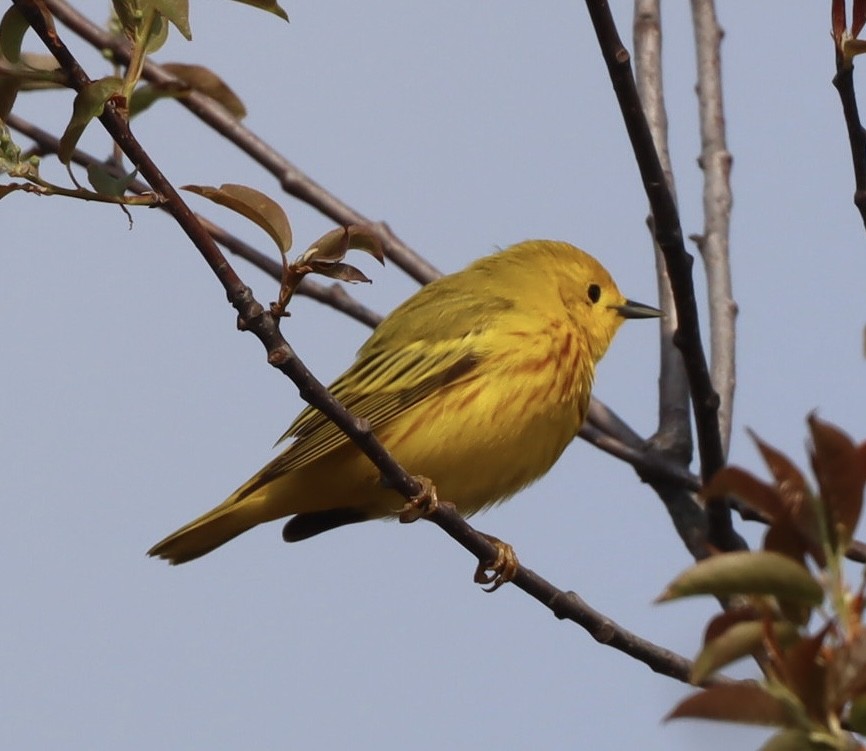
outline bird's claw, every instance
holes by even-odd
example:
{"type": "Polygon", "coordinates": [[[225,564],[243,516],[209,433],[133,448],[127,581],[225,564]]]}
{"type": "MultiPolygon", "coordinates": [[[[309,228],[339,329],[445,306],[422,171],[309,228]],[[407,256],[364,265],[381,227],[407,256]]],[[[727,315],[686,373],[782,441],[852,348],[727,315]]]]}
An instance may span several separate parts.
{"type": "Polygon", "coordinates": [[[519,569],[519,562],[512,546],[493,536],[484,534],[485,538],[496,548],[496,557],[491,561],[480,561],[475,573],[473,582],[490,586],[483,589],[487,592],[492,592],[513,579],[519,569]]]}
{"type": "Polygon", "coordinates": [[[429,478],[420,476],[415,478],[421,483],[421,488],[420,492],[408,501],[399,512],[398,516],[400,523],[412,523],[423,517],[428,516],[436,510],[439,505],[436,489],[432,482],[429,478]]]}

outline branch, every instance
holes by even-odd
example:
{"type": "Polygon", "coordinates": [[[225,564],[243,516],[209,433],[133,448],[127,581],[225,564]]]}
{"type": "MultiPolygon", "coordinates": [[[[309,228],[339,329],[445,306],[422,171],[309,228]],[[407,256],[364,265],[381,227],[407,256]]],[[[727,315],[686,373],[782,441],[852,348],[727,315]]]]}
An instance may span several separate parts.
{"type": "Polygon", "coordinates": [[[704,212],[704,227],[702,235],[695,240],[704,261],[708,286],[712,383],[720,397],[719,418],[722,447],[726,456],[730,445],[734,393],[736,380],[735,361],[735,324],[737,309],[732,293],[729,247],[732,198],[730,179],[732,157],[727,148],[721,77],[720,47],[723,35],[715,14],[714,0],[691,0],[697,54],[698,76],[697,88],[702,146],[699,163],[704,172],[703,206],[704,212]]]}
{"type": "MultiPolygon", "coordinates": [[[[511,583],[528,594],[553,612],[556,617],[562,620],[570,620],[583,628],[599,643],[616,649],[647,665],[655,672],[688,683],[692,665],[689,660],[642,638],[624,628],[603,614],[595,610],[574,592],[561,590],[531,570],[521,565],[511,583]]],[[[451,504],[441,503],[429,518],[480,560],[493,560],[496,550],[487,537],[470,527],[451,504]]],[[[721,682],[729,682],[722,677],[721,682]]]]}
{"type": "Polygon", "coordinates": [[[866,135],[860,120],[853,80],[853,60],[863,43],[858,38],[863,26],[862,12],[864,5],[858,0],[854,0],[852,11],[852,26],[848,28],[846,19],[845,0],[831,0],[831,26],[834,43],[836,73],[833,79],[833,84],[839,94],[847,130],[855,179],[854,203],[860,213],[862,222],[866,225],[866,135]]]}
{"type": "MultiPolygon", "coordinates": [[[[341,201],[277,152],[210,98],[192,90],[177,101],[234,144],[276,178],[285,192],[308,204],[340,225],[363,224],[369,226],[381,243],[385,254],[391,261],[418,282],[425,283],[441,275],[433,266],[399,239],[385,223],[373,221],[341,201]]],[[[45,4],[60,21],[100,51],[110,51],[115,60],[128,64],[130,57],[130,46],[124,38],[111,34],[93,23],[63,0],[43,0],[45,4]]],[[[179,86],[180,81],[149,60],[144,66],[143,77],[154,84],[179,86]]]]}
{"type": "MultiPolygon", "coordinates": [[[[643,112],[629,64],[630,58],[620,39],[607,3],[603,0],[586,0],[588,9],[624,120],[652,211],[656,241],[664,256],[674,297],[678,323],[674,341],[683,354],[688,376],[697,430],[702,479],[706,482],[724,463],[718,416],[719,398],[713,388],[700,336],[700,330],[691,271],[693,259],[685,250],[677,208],[667,184],[646,118],[643,112]]],[[[723,504],[714,504],[710,514],[708,534],[710,543],[721,550],[739,549],[743,542],[733,529],[729,509],[723,504]]]]}
{"type": "Polygon", "coordinates": [[[850,148],[855,181],[855,189],[853,201],[861,216],[864,226],[866,226],[866,134],[861,123],[853,80],[853,65],[846,66],[840,62],[841,56],[837,53],[837,71],[833,79],[833,84],[839,95],[843,110],[850,148]]]}
{"type": "MultiPolygon", "coordinates": [[[[660,306],[666,315],[660,323],[659,426],[653,440],[656,445],[686,466],[691,462],[692,446],[688,379],[680,351],[674,345],[674,336],[677,326],[677,315],[667,267],[660,249],[656,244],[655,255],[660,306]]],[[[661,59],[662,42],[659,0],[635,0],[634,32],[636,85],[671,196],[675,199],[675,186],[668,148],[668,123],[664,98],[661,59]]],[[[653,224],[651,215],[648,221],[651,231],[653,224]]]]}

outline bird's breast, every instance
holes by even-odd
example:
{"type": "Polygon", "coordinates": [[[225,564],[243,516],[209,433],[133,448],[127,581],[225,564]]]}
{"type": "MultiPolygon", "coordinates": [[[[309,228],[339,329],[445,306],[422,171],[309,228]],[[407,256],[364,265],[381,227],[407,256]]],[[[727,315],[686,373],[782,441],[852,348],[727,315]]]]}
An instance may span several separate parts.
{"type": "Polygon", "coordinates": [[[592,380],[592,364],[575,331],[564,324],[553,324],[536,332],[515,330],[501,336],[496,349],[488,349],[475,371],[436,393],[380,432],[380,437],[409,471],[430,477],[436,485],[441,499],[455,503],[460,511],[467,515],[506,498],[547,472],[577,433],[586,413],[592,380]]]}

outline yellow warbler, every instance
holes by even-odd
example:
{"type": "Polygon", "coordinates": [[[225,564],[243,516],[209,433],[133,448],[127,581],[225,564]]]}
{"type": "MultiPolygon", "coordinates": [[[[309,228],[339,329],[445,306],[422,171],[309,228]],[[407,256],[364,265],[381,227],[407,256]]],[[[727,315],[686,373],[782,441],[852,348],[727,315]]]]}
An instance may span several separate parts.
{"type": "MultiPolygon", "coordinates": [[[[623,319],[660,316],[659,310],[625,299],[606,270],[594,258],[568,243],[534,239],[479,260],[462,271],[429,283],[385,318],[359,352],[355,362],[331,387],[331,391],[355,416],[368,419],[377,437],[410,473],[432,478],[440,497],[467,515],[507,498],[548,471],[580,429],[587,410],[596,362],[603,356],[623,319]]],[[[258,524],[293,515],[284,531],[285,540],[297,541],[345,524],[396,515],[406,501],[382,483],[377,469],[347,437],[317,409],[306,408],[282,436],[295,438],[291,445],[218,506],[156,544],[148,553],[176,564],[200,557],[258,524]]]]}

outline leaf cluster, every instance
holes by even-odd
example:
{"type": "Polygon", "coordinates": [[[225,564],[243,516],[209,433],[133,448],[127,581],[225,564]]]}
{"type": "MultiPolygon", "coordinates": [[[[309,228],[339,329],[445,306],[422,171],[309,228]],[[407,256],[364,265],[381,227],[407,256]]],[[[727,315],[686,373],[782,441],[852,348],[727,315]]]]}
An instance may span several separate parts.
{"type": "Polygon", "coordinates": [[[701,492],[709,505],[733,497],[752,508],[769,523],[761,551],[715,554],[680,574],[661,595],[660,601],[707,593],[723,600],[728,608],[708,623],[702,648],[694,663],[691,680],[701,684],[722,668],[745,656],[755,657],[764,674],[762,681],[714,685],[682,701],[668,718],[692,717],[771,726],[780,729],[763,748],[772,751],[827,748],[844,749],[861,747],[845,729],[866,734],[866,628],[863,623],[864,580],[853,591],[845,579],[843,561],[861,515],[866,474],[866,442],[857,445],[840,429],[811,415],[808,420],[810,435],[810,460],[817,487],[813,488],[795,464],[777,449],[753,436],[773,480],[768,483],[735,466],[719,470],[701,492]],[[810,632],[810,621],[819,622],[810,632]]]}
{"type": "MultiPolygon", "coordinates": [[[[88,125],[101,115],[109,102],[128,118],[143,112],[159,99],[186,97],[193,91],[203,94],[221,105],[236,119],[241,120],[247,114],[243,102],[216,73],[203,66],[183,63],[167,63],[162,66],[173,78],[167,81],[144,83],[141,79],[147,57],[165,44],[172,26],[187,39],[191,39],[188,0],[112,0],[114,15],[110,25],[114,33],[126,39],[130,46],[130,59],[124,70],[90,81],[76,92],[72,113],[61,138],[57,156],[69,168],[77,144],[88,125]]],[[[6,120],[20,92],[68,87],[72,85],[67,74],[53,57],[25,52],[22,48],[25,36],[30,27],[20,9],[13,4],[0,18],[0,125],[6,120]]],[[[23,160],[12,165],[0,164],[0,174],[5,172],[29,182],[0,185],[0,198],[16,190],[110,202],[142,204],[141,198],[124,195],[134,174],[118,179],[109,168],[91,164],[86,173],[93,191],[83,189],[72,176],[75,189],[51,184],[38,176],[38,163],[30,164],[23,160]]],[[[284,10],[273,0],[234,0],[269,12],[288,20],[284,10]]],[[[53,29],[53,18],[39,5],[46,25],[53,29]]],[[[159,197],[154,196],[151,203],[159,203],[159,197]]]]}

